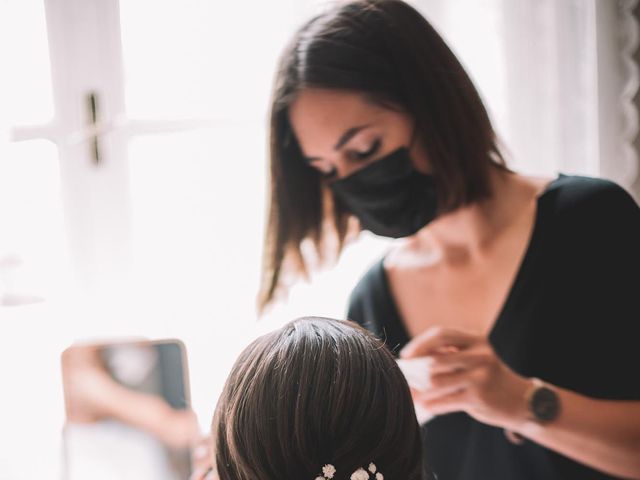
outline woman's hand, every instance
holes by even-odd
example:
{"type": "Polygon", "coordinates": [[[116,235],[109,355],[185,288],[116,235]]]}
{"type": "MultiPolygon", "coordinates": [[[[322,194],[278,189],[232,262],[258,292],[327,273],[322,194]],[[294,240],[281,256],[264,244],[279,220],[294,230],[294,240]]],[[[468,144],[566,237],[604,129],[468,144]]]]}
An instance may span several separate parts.
{"type": "Polygon", "coordinates": [[[498,358],[486,338],[449,328],[433,327],[411,340],[400,353],[401,358],[428,357],[430,361],[428,374],[429,388],[421,391],[412,390],[414,401],[434,415],[463,411],[481,422],[511,430],[517,430],[520,425],[527,420],[527,409],[525,395],[531,384],[529,380],[516,374],[498,358]]]}
{"type": "Polygon", "coordinates": [[[193,472],[189,480],[218,480],[214,464],[212,437],[208,435],[203,437],[193,449],[192,460],[193,472]]]}

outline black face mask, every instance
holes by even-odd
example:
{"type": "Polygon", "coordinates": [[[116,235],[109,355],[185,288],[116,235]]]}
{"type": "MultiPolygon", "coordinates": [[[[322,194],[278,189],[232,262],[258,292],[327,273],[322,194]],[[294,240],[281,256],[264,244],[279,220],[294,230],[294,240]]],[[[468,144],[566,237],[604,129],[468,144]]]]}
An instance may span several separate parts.
{"type": "Polygon", "coordinates": [[[437,209],[437,200],[433,177],[419,172],[414,169],[407,147],[403,147],[344,178],[334,181],[330,185],[338,202],[342,203],[350,212],[358,218],[363,228],[381,236],[397,238],[409,236],[415,233],[435,218],[437,209]]]}

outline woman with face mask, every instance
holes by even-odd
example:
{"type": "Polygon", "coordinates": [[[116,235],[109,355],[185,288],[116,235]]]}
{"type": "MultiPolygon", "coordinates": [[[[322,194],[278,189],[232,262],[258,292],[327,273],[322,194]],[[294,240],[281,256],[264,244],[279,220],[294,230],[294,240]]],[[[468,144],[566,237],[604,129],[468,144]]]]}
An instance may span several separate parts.
{"type": "Polygon", "coordinates": [[[440,479],[571,479],[640,478],[640,314],[637,301],[640,269],[640,209],[623,188],[604,180],[566,175],[555,178],[533,178],[513,172],[506,166],[485,108],[463,67],[429,23],[409,5],[397,0],[362,0],[339,5],[302,26],[283,55],[275,82],[271,115],[271,202],[265,246],[265,263],[260,305],[265,308],[284,288],[283,278],[307,271],[310,262],[300,247],[307,242],[315,246],[318,257],[338,253],[347,238],[361,229],[401,240],[363,276],[351,296],[348,317],[377,334],[393,352],[407,359],[422,358],[426,387],[413,390],[415,403],[435,417],[423,425],[426,461],[440,479]]]}

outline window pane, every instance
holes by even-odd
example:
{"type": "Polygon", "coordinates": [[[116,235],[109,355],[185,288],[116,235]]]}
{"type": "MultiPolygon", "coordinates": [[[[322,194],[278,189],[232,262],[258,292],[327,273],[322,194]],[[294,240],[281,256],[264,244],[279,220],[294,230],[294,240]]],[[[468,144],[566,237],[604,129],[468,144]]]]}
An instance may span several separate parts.
{"type": "Polygon", "coordinates": [[[338,267],[317,275],[312,286],[303,282],[292,289],[288,304],[281,305],[257,326],[255,304],[260,268],[265,207],[265,129],[263,125],[238,123],[217,128],[170,135],[140,137],[132,141],[129,153],[133,216],[135,278],[133,291],[147,313],[131,319],[128,333],[181,338],[188,348],[193,405],[205,429],[210,421],[214,404],[231,365],[239,351],[259,330],[298,316],[311,314],[344,317],[347,295],[364,269],[388,247],[389,241],[364,234],[358,248],[347,249],[338,267]]]}
{"type": "Polygon", "coordinates": [[[72,338],[66,335],[65,322],[68,317],[57,313],[58,300],[69,284],[69,271],[62,208],[58,155],[55,145],[45,140],[35,140],[18,143],[10,142],[13,127],[37,125],[50,121],[53,113],[51,82],[44,4],[42,0],[0,0],[0,184],[0,338],[4,339],[0,354],[0,375],[5,393],[0,414],[0,477],[18,480],[55,476],[59,470],[60,449],[58,444],[63,419],[61,384],[59,374],[59,353],[72,338]],[[34,461],[33,452],[38,452],[38,461],[34,461]]]}
{"type": "Polygon", "coordinates": [[[277,56],[294,26],[293,17],[296,11],[293,1],[265,2],[213,2],[206,0],[163,1],[143,0],[132,2],[121,2],[121,19],[126,81],[126,98],[128,115],[132,117],[161,118],[178,116],[227,115],[240,116],[250,112],[250,117],[263,119],[277,56]]]}
{"type": "Polygon", "coordinates": [[[55,297],[65,282],[68,271],[56,148],[51,142],[43,140],[0,146],[0,229],[3,233],[0,237],[0,296],[3,300],[0,304],[31,303],[41,299],[55,297]]]}
{"type": "Polygon", "coordinates": [[[0,106],[0,131],[10,125],[15,126],[47,122],[53,116],[53,107],[50,68],[43,0],[5,0],[0,3],[0,72],[0,106]]]}
{"type": "Polygon", "coordinates": [[[34,125],[50,120],[52,113],[52,98],[46,26],[43,2],[34,0],[9,0],[0,3],[0,64],[4,73],[0,78],[0,177],[0,298],[0,305],[35,302],[61,289],[63,272],[67,273],[57,152],[54,145],[43,140],[15,143],[10,141],[12,128],[23,125],[34,125]]]}
{"type": "Polygon", "coordinates": [[[58,470],[60,451],[57,447],[63,422],[62,392],[59,371],[59,356],[62,349],[72,341],[69,316],[60,312],[58,302],[69,283],[69,272],[63,226],[57,154],[55,146],[48,141],[31,141],[9,145],[0,141],[0,266],[0,338],[4,339],[0,353],[0,370],[5,392],[0,413],[0,477],[21,480],[47,477],[58,470]],[[38,451],[38,462],[33,462],[33,454],[38,451]],[[29,446],[16,449],[17,445],[29,446]]]}
{"type": "Polygon", "coordinates": [[[181,302],[196,299],[204,304],[220,306],[222,302],[236,308],[255,292],[249,290],[257,282],[260,243],[262,230],[264,175],[266,168],[263,161],[264,128],[250,126],[241,128],[231,126],[224,128],[210,129],[170,135],[140,137],[132,142],[130,150],[135,268],[149,278],[146,287],[156,292],[171,293],[171,297],[181,302]],[[220,289],[230,291],[223,297],[211,294],[220,289]],[[231,282],[236,282],[239,288],[231,288],[231,282]]]}
{"type": "Polygon", "coordinates": [[[247,124],[168,135],[139,137],[132,142],[129,151],[133,216],[134,288],[139,301],[154,308],[155,315],[135,318],[129,327],[133,333],[141,332],[147,335],[175,336],[185,341],[190,357],[193,400],[196,409],[201,401],[201,421],[209,422],[215,399],[213,391],[221,386],[226,375],[225,365],[233,361],[237,349],[247,339],[240,339],[256,316],[254,305],[259,273],[262,229],[264,186],[264,127],[247,124]],[[211,369],[213,363],[220,367],[211,369]]]}

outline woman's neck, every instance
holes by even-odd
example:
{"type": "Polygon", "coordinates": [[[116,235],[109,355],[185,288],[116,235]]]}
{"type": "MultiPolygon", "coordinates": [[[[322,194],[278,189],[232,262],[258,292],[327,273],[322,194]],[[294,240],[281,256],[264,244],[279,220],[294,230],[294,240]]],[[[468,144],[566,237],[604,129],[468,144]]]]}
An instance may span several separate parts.
{"type": "Polygon", "coordinates": [[[488,253],[498,237],[519,221],[529,211],[535,212],[535,204],[538,196],[549,179],[530,178],[496,169],[491,174],[492,195],[486,199],[463,207],[439,217],[415,235],[413,248],[439,254],[443,258],[456,263],[465,263],[473,259],[481,258],[488,253]]]}

